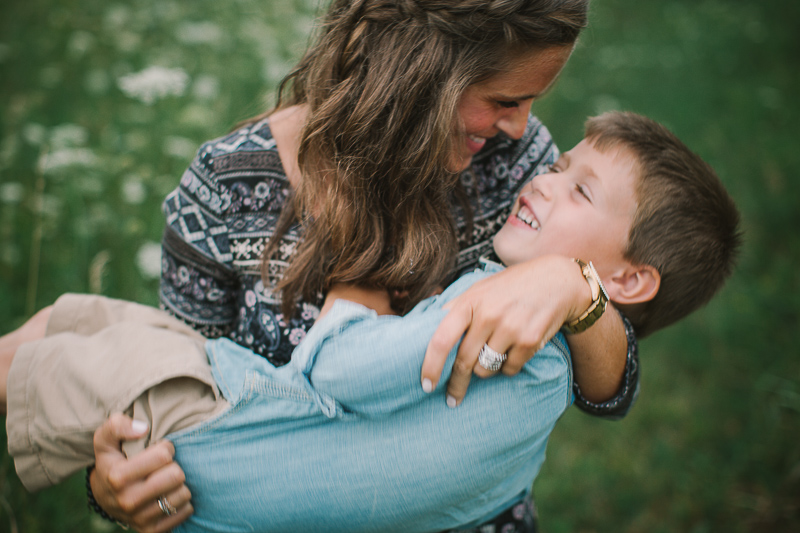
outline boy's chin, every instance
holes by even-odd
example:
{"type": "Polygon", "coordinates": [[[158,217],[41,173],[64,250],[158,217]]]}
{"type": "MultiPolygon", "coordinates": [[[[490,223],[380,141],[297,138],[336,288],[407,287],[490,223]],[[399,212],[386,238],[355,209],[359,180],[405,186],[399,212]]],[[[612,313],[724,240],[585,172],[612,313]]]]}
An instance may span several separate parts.
{"type": "Polygon", "coordinates": [[[503,265],[508,266],[523,262],[529,259],[532,259],[534,254],[523,254],[523,248],[518,238],[515,238],[514,232],[514,228],[509,227],[507,222],[498,232],[495,236],[492,242],[494,252],[503,265]]]}
{"type": "Polygon", "coordinates": [[[515,264],[520,263],[532,258],[534,257],[521,257],[520,249],[511,247],[504,245],[507,243],[501,243],[495,242],[493,245],[493,249],[495,254],[502,264],[506,266],[511,266],[515,264]]]}

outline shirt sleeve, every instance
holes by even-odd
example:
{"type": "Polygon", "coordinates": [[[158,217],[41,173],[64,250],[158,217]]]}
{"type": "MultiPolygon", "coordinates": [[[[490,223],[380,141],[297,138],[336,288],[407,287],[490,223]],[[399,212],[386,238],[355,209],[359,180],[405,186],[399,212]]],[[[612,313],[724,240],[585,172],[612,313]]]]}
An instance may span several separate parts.
{"type": "Polygon", "coordinates": [[[215,338],[229,334],[236,318],[237,286],[228,237],[229,231],[224,218],[225,210],[230,201],[230,194],[214,181],[213,161],[210,155],[210,145],[205,145],[185,173],[178,188],[168,195],[161,208],[167,220],[162,242],[162,271],[159,295],[161,308],[184,321],[208,338],[215,338]]]}
{"type": "MultiPolygon", "coordinates": [[[[422,390],[420,371],[427,345],[442,319],[448,312],[441,307],[488,274],[477,270],[460,278],[439,295],[425,300],[404,316],[377,316],[375,312],[352,302],[337,300],[328,315],[314,326],[292,356],[292,364],[298,366],[305,373],[314,389],[330,396],[342,405],[345,410],[370,418],[385,417],[407,406],[418,403],[429,394],[422,390]]],[[[449,379],[458,345],[449,352],[437,390],[442,395],[449,379]]]]}
{"type": "Polygon", "coordinates": [[[633,328],[629,320],[620,312],[625,329],[628,347],[626,363],[623,376],[623,380],[617,395],[605,402],[599,403],[590,402],[581,393],[580,388],[576,381],[572,384],[575,397],[575,405],[588,414],[612,420],[617,420],[625,417],[637,399],[639,392],[639,369],[638,342],[633,328]]]}

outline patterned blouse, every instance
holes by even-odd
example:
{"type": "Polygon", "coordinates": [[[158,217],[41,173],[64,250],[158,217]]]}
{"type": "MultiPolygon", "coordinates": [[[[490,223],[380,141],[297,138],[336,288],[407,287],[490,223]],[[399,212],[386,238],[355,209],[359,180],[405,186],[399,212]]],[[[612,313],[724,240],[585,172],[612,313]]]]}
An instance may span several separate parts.
{"type": "MultiPolygon", "coordinates": [[[[265,357],[277,367],[287,363],[295,346],[301,341],[318,316],[323,300],[322,293],[313,301],[300,301],[293,316],[288,318],[281,313],[279,295],[272,290],[292,256],[301,235],[298,227],[294,226],[283,236],[278,251],[267,265],[266,280],[262,280],[260,259],[291,190],[266,119],[204,144],[182,178],[179,187],[168,195],[162,207],[167,221],[163,240],[162,271],[160,298],[162,307],[210,338],[225,336],[265,357]]],[[[532,115],[523,137],[515,141],[501,135],[489,140],[462,178],[473,213],[472,238],[467,235],[467,221],[457,201],[452,207],[459,232],[460,251],[454,275],[476,268],[479,258],[492,253],[492,238],[506,220],[519,190],[533,176],[546,170],[559,155],[548,130],[532,115]]],[[[638,365],[637,342],[629,323],[625,320],[628,336],[628,357],[623,384],[617,396],[601,404],[591,403],[582,397],[576,383],[576,403],[581,409],[598,416],[617,418],[626,415],[638,392],[638,365]]]]}

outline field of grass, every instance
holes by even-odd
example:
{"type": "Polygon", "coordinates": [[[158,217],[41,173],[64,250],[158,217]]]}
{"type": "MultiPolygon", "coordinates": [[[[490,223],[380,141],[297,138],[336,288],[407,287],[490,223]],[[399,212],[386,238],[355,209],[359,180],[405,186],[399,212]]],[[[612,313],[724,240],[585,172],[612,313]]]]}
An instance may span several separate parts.
{"type": "MultiPolygon", "coordinates": [[[[585,117],[611,108],[638,111],[666,124],[716,168],[742,210],[746,243],[737,272],[717,299],[685,322],[641,342],[642,387],[638,403],[623,422],[605,422],[571,409],[553,433],[545,467],[534,486],[542,532],[787,532],[800,530],[800,303],[800,156],[797,147],[800,107],[793,100],[800,91],[800,39],[795,29],[800,3],[774,0],[666,0],[662,2],[594,0],[590,25],[556,87],[533,107],[565,150],[580,139],[585,117]]],[[[93,292],[155,304],[161,229],[160,201],[176,184],[200,142],[227,132],[235,123],[268,107],[273,88],[302,51],[313,20],[317,0],[226,0],[101,2],[97,0],[6,0],[0,11],[0,334],[9,331],[64,291],[93,292]]],[[[47,533],[115,530],[86,511],[82,478],[30,496],[17,481],[3,438],[0,465],[0,532],[47,533]]]]}

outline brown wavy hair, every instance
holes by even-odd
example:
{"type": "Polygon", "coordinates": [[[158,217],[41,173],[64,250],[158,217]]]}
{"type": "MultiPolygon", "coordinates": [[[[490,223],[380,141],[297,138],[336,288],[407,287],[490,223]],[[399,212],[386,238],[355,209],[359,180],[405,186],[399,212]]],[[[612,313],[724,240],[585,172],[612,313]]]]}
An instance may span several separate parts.
{"type": "Polygon", "coordinates": [[[587,21],[588,0],[333,0],[312,46],[279,86],[277,109],[305,103],[309,113],[302,129],[298,158],[302,180],[279,220],[275,235],[265,250],[262,273],[281,236],[298,220],[305,235],[277,287],[282,293],[284,313],[288,315],[298,298],[311,299],[334,283],[347,282],[404,294],[404,299],[392,303],[401,313],[429,294],[451,271],[458,247],[449,198],[460,185],[458,173],[447,170],[458,143],[458,104],[465,87],[507,69],[512,58],[535,49],[573,44],[587,21]]]}

